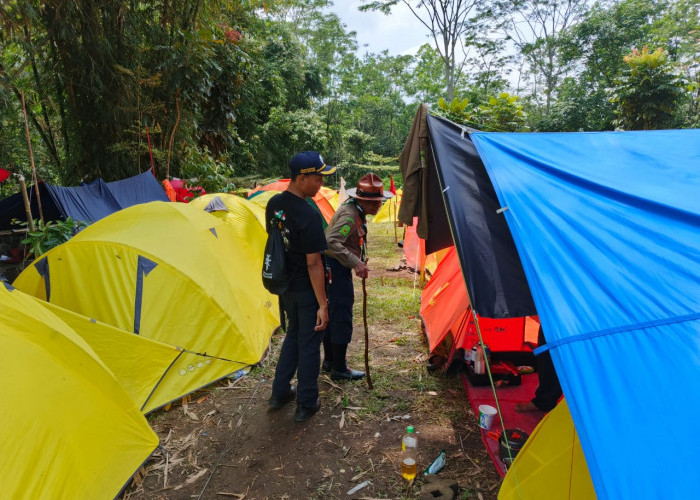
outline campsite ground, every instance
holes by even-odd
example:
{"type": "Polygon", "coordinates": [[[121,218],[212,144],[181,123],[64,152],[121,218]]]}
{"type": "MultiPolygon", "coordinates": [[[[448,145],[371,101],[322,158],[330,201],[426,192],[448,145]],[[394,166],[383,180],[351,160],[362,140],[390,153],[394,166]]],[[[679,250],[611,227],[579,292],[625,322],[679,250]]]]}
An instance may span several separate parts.
{"type": "MultiPolygon", "coordinates": [[[[267,412],[267,401],[283,335],[274,335],[267,358],[248,375],[237,380],[227,380],[198,392],[186,399],[149,415],[149,421],[161,440],[162,447],[146,463],[120,497],[124,499],[288,499],[377,498],[416,499],[425,480],[421,473],[411,485],[400,476],[400,444],[406,425],[413,425],[419,434],[419,469],[424,469],[444,448],[448,463],[438,476],[456,481],[460,499],[495,499],[501,482],[481,442],[480,432],[459,377],[449,378],[427,373],[427,347],[418,316],[420,289],[415,274],[401,267],[402,251],[396,246],[391,223],[370,224],[369,248],[371,277],[367,282],[371,377],[375,389],[369,390],[365,382],[337,383],[324,374],[320,380],[322,410],[305,424],[294,423],[294,403],[276,412],[267,412]],[[366,480],[372,483],[350,496],[347,491],[366,480]]],[[[349,351],[349,365],[361,369],[364,364],[364,336],[361,281],[356,280],[355,335],[349,351]]]]}

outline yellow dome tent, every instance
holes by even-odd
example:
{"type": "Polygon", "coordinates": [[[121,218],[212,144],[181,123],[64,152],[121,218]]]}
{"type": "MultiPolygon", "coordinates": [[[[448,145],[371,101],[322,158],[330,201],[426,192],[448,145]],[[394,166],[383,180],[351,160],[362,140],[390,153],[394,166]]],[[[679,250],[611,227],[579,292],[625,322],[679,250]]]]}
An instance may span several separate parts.
{"type": "MultiPolygon", "coordinates": [[[[222,202],[226,209],[231,215],[231,220],[238,224],[248,225],[252,223],[251,215],[257,220],[262,228],[265,229],[265,207],[236,195],[224,193],[215,193],[201,196],[196,198],[189,202],[189,206],[206,210],[213,200],[217,198],[222,202]]],[[[263,249],[264,245],[265,240],[263,240],[263,249]]],[[[262,258],[262,250],[261,252],[261,260],[262,258]]]]}
{"type": "Polygon", "coordinates": [[[67,242],[49,251],[21,274],[14,283],[16,287],[32,295],[106,324],[197,353],[236,362],[239,368],[257,363],[262,357],[269,343],[270,335],[279,323],[276,299],[263,288],[260,276],[262,251],[255,261],[253,248],[265,243],[246,240],[253,226],[229,224],[199,208],[177,203],[152,202],[133,206],[113,214],[90,226],[67,242]]]}
{"type": "Polygon", "coordinates": [[[138,407],[145,414],[227,376],[241,368],[237,363],[192,352],[116,328],[67,310],[53,304],[34,299],[45,306],[81,336],[110,370],[138,407]]]}
{"type": "Polygon", "coordinates": [[[556,500],[560,499],[577,500],[592,500],[596,497],[589,471],[566,401],[562,400],[555,409],[546,415],[533,432],[517,455],[502,484],[498,496],[499,500],[556,500]]]}
{"type": "Polygon", "coordinates": [[[0,387],[0,440],[3,458],[0,462],[0,482],[3,498],[63,498],[86,499],[115,497],[158,445],[158,439],[129,396],[88,345],[75,332],[38,302],[7,285],[0,283],[0,363],[6,376],[0,387]]]}

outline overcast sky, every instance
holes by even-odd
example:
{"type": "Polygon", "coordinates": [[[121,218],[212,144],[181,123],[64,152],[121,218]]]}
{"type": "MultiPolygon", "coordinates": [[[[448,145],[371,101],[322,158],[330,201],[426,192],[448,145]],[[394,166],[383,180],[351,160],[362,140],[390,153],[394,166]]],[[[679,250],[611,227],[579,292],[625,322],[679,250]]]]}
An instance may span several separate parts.
{"type": "Polygon", "coordinates": [[[335,5],[331,9],[346,25],[348,31],[356,31],[359,48],[359,55],[369,52],[379,53],[384,50],[388,50],[390,55],[415,54],[422,44],[431,42],[431,39],[427,38],[428,30],[418,21],[404,4],[400,3],[393,7],[390,15],[385,15],[379,12],[360,12],[357,7],[361,5],[360,0],[334,0],[335,5]]]}

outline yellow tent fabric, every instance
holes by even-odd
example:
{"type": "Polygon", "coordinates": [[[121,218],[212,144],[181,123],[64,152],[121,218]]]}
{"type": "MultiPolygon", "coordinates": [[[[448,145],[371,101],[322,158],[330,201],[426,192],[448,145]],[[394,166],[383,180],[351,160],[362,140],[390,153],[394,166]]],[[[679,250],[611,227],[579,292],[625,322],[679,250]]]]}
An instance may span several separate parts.
{"type": "Polygon", "coordinates": [[[396,222],[398,211],[400,208],[402,194],[402,190],[398,189],[396,195],[385,202],[384,203],[379,211],[371,221],[376,223],[383,222],[396,222]]]}
{"type": "Polygon", "coordinates": [[[248,201],[264,209],[265,209],[269,200],[275,195],[281,192],[281,191],[270,190],[266,190],[261,192],[250,198],[248,201]]]}
{"type": "Polygon", "coordinates": [[[201,196],[196,198],[189,202],[189,205],[195,207],[203,209],[215,198],[219,198],[226,207],[236,223],[246,225],[251,223],[250,216],[254,216],[264,230],[265,226],[265,208],[239,196],[225,193],[215,193],[201,196]]]}
{"type": "Polygon", "coordinates": [[[40,302],[81,336],[107,366],[141,411],[145,414],[238,371],[241,367],[236,363],[191,352],[107,325],[49,303],[40,302]]]}
{"type": "Polygon", "coordinates": [[[241,367],[258,363],[268,346],[270,336],[279,323],[277,300],[264,289],[260,278],[262,251],[254,261],[252,247],[265,243],[245,241],[248,234],[262,234],[258,224],[239,225],[229,224],[198,208],[178,203],[152,202],[133,206],[113,214],[88,227],[70,240],[46,253],[16,279],[15,286],[32,295],[112,326],[191,351],[237,362],[241,367]]]}
{"type": "Polygon", "coordinates": [[[75,332],[38,302],[0,282],[0,360],[5,376],[0,388],[0,440],[3,457],[0,461],[0,482],[3,498],[22,499],[53,498],[89,499],[115,497],[158,445],[158,438],[129,396],[91,349],[75,332]]]}
{"type": "Polygon", "coordinates": [[[498,495],[499,500],[558,500],[562,499],[575,500],[592,500],[597,498],[593,486],[590,475],[566,401],[562,400],[558,406],[541,421],[518,454],[512,466],[507,472],[498,495]]]}

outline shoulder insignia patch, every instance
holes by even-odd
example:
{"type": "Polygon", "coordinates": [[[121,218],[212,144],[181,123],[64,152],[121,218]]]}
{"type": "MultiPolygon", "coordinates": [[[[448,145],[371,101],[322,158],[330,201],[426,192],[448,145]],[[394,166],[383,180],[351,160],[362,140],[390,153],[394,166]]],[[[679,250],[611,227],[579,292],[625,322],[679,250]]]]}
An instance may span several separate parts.
{"type": "Polygon", "coordinates": [[[348,217],[346,220],[347,223],[353,225],[354,225],[355,221],[356,220],[352,217],[348,217]]]}
{"type": "Polygon", "coordinates": [[[342,236],[347,237],[350,232],[351,228],[349,225],[345,225],[340,228],[339,232],[342,236]]]}

